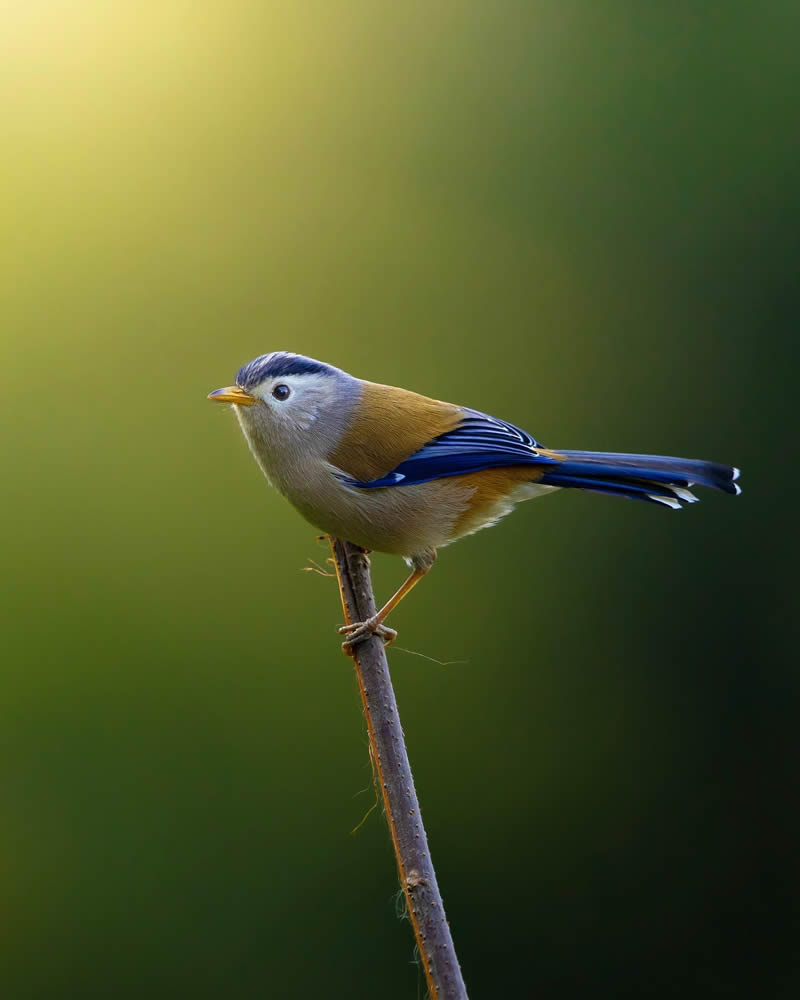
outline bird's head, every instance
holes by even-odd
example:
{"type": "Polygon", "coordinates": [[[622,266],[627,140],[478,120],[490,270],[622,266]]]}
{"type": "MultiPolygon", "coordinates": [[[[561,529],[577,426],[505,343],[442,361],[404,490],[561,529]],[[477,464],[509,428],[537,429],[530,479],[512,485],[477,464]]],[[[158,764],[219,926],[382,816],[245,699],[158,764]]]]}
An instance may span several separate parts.
{"type": "Polygon", "coordinates": [[[264,440],[268,447],[294,447],[308,449],[315,443],[331,447],[338,438],[360,393],[359,380],[332,366],[303,356],[285,352],[273,352],[261,356],[244,365],[237,374],[234,385],[211,392],[208,398],[214,401],[233,404],[245,434],[264,440]]]}

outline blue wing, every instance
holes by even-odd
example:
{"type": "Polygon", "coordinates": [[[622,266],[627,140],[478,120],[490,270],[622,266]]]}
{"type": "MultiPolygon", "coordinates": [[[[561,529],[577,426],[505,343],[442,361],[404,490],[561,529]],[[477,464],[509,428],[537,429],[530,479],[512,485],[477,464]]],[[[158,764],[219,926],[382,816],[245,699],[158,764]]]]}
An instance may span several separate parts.
{"type": "Polygon", "coordinates": [[[509,423],[465,407],[463,419],[457,428],[433,439],[381,478],[366,482],[356,480],[343,474],[340,478],[347,485],[363,489],[412,485],[492,468],[531,465],[547,466],[536,479],[540,485],[577,488],[656,503],[678,508],[697,499],[687,488],[696,484],[734,494],[741,492],[737,482],[739,470],[733,467],[702,461],[651,455],[572,451],[555,452],[545,448],[526,432],[509,423]]]}
{"type": "Polygon", "coordinates": [[[343,480],[347,485],[368,489],[424,483],[436,479],[471,473],[490,468],[532,464],[548,464],[556,461],[541,454],[537,449],[542,447],[531,435],[511,424],[478,411],[464,408],[464,419],[457,428],[435,438],[381,478],[367,482],[347,478],[343,480]]]}

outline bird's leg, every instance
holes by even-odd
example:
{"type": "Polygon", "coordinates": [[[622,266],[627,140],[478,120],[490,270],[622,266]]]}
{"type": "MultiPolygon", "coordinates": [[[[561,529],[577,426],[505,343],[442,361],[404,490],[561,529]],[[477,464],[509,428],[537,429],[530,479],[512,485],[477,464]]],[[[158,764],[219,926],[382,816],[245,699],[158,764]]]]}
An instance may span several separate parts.
{"type": "Polygon", "coordinates": [[[339,633],[348,636],[342,645],[344,651],[349,654],[355,644],[372,635],[379,635],[387,646],[396,639],[397,632],[383,624],[386,617],[427,573],[433,564],[432,559],[426,566],[416,566],[410,575],[395,593],[375,615],[363,622],[356,622],[338,628],[339,633]]]}

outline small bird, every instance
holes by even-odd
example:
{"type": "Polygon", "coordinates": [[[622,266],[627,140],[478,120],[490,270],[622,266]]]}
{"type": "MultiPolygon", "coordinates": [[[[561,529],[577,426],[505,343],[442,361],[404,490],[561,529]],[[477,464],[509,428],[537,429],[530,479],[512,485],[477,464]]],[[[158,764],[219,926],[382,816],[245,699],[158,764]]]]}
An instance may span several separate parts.
{"type": "Polygon", "coordinates": [[[388,644],[397,634],[383,623],[389,614],[433,566],[438,548],[494,524],[518,503],[565,487],[635,499],[676,509],[698,500],[688,489],[695,484],[739,495],[738,468],[705,461],[650,455],[547,449],[519,427],[477,410],[429,398],[406,389],[362,380],[328,364],[288,352],[271,352],[249,362],[239,370],[234,385],[210,392],[209,400],[232,404],[253,455],[266,477],[312,525],[329,534],[371,550],[403,556],[413,572],[373,618],[341,627],[346,652],[365,637],[377,634],[388,644]]]}

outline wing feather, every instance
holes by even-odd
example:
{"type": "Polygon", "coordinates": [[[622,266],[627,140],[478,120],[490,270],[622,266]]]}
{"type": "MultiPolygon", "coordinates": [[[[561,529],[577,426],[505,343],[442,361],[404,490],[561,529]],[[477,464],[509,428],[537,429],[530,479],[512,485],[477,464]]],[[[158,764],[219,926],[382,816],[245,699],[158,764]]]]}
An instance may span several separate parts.
{"type": "Polygon", "coordinates": [[[371,479],[349,477],[345,480],[349,485],[369,489],[417,484],[437,479],[477,472],[487,469],[516,466],[550,464],[558,461],[559,457],[543,448],[530,434],[512,424],[475,410],[462,408],[459,425],[434,437],[393,467],[371,479]]]}

